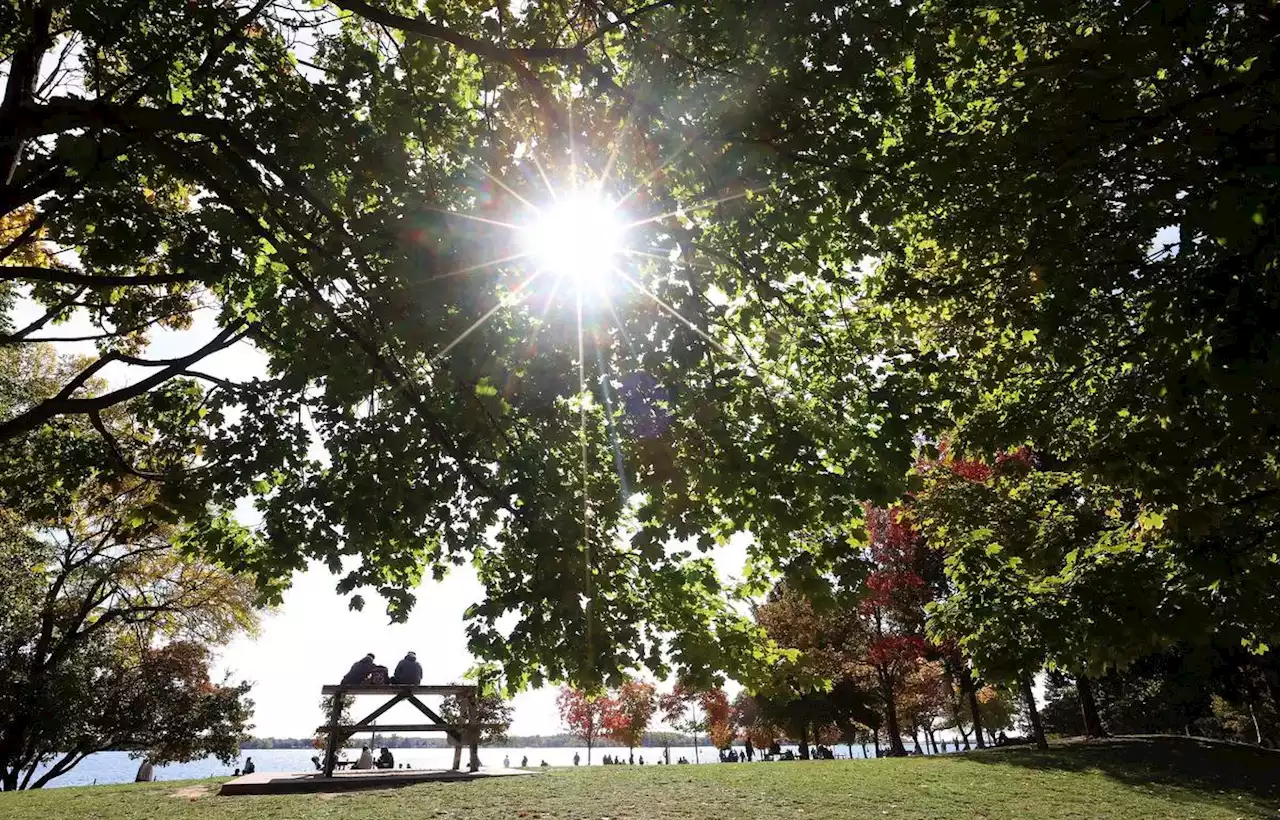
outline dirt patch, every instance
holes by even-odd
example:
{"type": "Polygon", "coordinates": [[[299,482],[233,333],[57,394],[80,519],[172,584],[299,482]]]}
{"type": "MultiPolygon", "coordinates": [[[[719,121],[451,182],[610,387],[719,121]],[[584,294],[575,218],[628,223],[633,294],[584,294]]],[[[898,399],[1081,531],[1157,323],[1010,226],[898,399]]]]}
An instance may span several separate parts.
{"type": "Polygon", "coordinates": [[[193,785],[178,789],[170,793],[171,798],[192,800],[193,801],[212,793],[212,787],[204,785],[193,785]]]}

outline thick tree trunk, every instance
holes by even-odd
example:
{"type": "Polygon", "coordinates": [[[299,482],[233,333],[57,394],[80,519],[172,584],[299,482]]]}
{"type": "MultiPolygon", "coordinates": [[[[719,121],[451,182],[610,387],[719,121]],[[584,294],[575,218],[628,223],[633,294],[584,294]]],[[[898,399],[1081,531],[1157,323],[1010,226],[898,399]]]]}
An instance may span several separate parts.
{"type": "Polygon", "coordinates": [[[34,89],[39,79],[41,63],[46,52],[51,46],[50,30],[52,19],[52,2],[26,6],[24,22],[29,24],[29,39],[19,44],[10,61],[4,96],[0,103],[0,151],[0,189],[6,189],[14,180],[26,141],[17,132],[18,118],[23,105],[31,103],[34,89]]]}
{"type": "MultiPolygon", "coordinates": [[[[965,731],[961,726],[957,725],[956,729],[960,733],[964,750],[969,750],[970,748],[969,733],[965,731]]],[[[960,748],[959,744],[957,744],[957,750],[961,749],[960,748]]]]}
{"type": "Polygon", "coordinates": [[[890,756],[906,756],[906,750],[903,744],[900,726],[896,709],[896,700],[891,686],[882,685],[882,695],[885,703],[886,731],[888,736],[890,756]]]}
{"type": "Polygon", "coordinates": [[[913,725],[912,728],[913,750],[915,754],[920,755],[924,753],[921,746],[919,738],[919,730],[917,726],[913,725]]]}
{"type": "Polygon", "coordinates": [[[1048,750],[1048,745],[1044,733],[1042,724],[1034,696],[1032,685],[1032,679],[1030,674],[1021,675],[1020,685],[1031,725],[1032,736],[1038,750],[1048,750]]]}
{"type": "Polygon", "coordinates": [[[984,748],[983,729],[979,704],[976,692],[977,686],[967,665],[962,665],[959,674],[962,689],[968,701],[976,742],[977,748],[984,748]]]}
{"type": "Polygon", "coordinates": [[[809,728],[807,722],[801,725],[801,734],[799,747],[800,759],[805,760],[810,760],[809,741],[809,728]]]}
{"type": "Polygon", "coordinates": [[[879,739],[879,732],[878,730],[873,738],[873,746],[876,758],[879,758],[881,755],[881,749],[879,739]]]}
{"type": "Polygon", "coordinates": [[[1085,732],[1086,737],[1097,738],[1107,737],[1107,733],[1100,719],[1097,708],[1090,679],[1084,675],[1079,675],[1076,680],[1085,732]]]}

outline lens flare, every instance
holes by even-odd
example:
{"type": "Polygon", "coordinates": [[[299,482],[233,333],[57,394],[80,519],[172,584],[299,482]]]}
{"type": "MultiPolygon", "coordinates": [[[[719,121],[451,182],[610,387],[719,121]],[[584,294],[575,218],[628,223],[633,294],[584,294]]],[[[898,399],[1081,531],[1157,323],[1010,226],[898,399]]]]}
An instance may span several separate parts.
{"type": "Polygon", "coordinates": [[[602,198],[588,195],[577,195],[553,203],[540,211],[534,223],[524,230],[523,241],[525,251],[534,257],[537,267],[556,275],[569,277],[580,286],[596,282],[612,271],[623,248],[625,227],[618,218],[616,205],[602,198]]]}

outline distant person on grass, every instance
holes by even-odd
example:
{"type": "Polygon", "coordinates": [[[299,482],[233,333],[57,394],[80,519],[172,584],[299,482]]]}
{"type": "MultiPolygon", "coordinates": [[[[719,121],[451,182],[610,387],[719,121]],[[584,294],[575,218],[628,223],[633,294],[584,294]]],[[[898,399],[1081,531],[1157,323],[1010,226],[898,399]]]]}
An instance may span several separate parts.
{"type": "Polygon", "coordinates": [[[575,752],[573,759],[573,765],[578,766],[580,762],[580,756],[578,752],[575,752]]]}
{"type": "Polygon", "coordinates": [[[528,768],[528,757],[526,754],[522,759],[521,764],[521,768],[528,768]]]}
{"type": "Polygon", "coordinates": [[[389,683],[396,685],[420,685],[423,675],[422,667],[417,661],[415,652],[410,651],[397,665],[389,683]]]}

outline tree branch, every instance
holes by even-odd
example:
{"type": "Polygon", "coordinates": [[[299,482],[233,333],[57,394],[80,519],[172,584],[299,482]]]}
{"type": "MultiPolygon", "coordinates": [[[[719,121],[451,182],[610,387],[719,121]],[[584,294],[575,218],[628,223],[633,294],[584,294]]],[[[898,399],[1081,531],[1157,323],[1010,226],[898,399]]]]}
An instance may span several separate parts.
{"type": "Polygon", "coordinates": [[[171,284],[201,281],[200,277],[192,274],[121,275],[101,274],[93,274],[75,270],[29,266],[0,266],[0,281],[12,281],[17,280],[51,282],[92,287],[115,287],[171,284]]]}
{"type": "Polygon", "coordinates": [[[36,428],[59,415],[82,415],[101,410],[144,394],[156,386],[181,373],[189,366],[215,352],[230,346],[243,338],[243,322],[236,322],[221,331],[207,344],[188,355],[166,360],[144,360],[114,352],[104,355],[70,381],[57,396],[42,402],[24,413],[0,424],[0,441],[5,441],[36,428]],[[129,386],[98,396],[72,399],[72,394],[112,360],[147,367],[161,367],[160,371],[129,386]]]}

